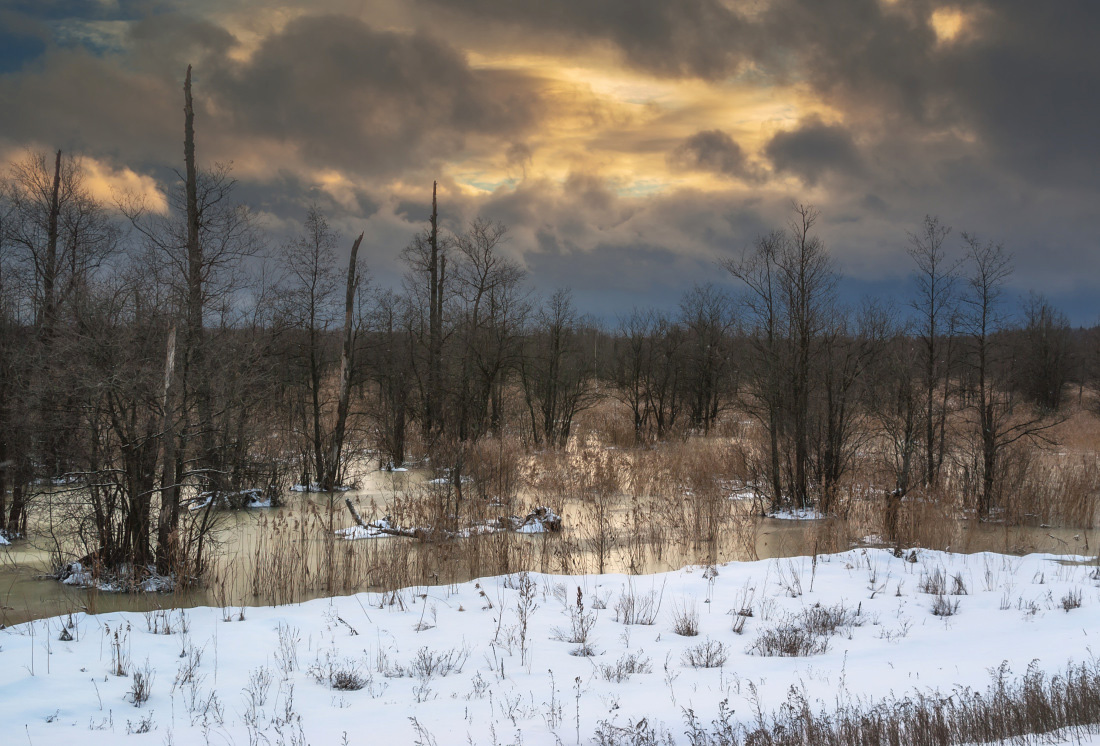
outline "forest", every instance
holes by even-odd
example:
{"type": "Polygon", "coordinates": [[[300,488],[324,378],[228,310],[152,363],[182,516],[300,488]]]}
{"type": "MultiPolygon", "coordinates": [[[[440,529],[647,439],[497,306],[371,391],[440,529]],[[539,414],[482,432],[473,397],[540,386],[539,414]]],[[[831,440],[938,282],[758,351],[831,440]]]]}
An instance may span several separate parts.
{"type": "MultiPolygon", "coordinates": [[[[76,559],[99,572],[166,576],[201,584],[220,511],[286,500],[290,488],[329,494],[331,530],[333,497],[367,462],[385,470],[424,466],[436,476],[420,538],[436,542],[469,524],[463,516],[517,491],[518,474],[535,460],[600,444],[601,455],[719,447],[724,479],[750,496],[754,515],[791,511],[846,520],[857,494],[886,542],[901,542],[906,506],[934,504],[947,514],[981,520],[1091,526],[1100,478],[1093,444],[1066,457],[1062,439],[1093,429],[1100,378],[1100,330],[1072,327],[1065,314],[1040,295],[1017,296],[1011,253],[997,237],[975,236],[927,215],[896,243],[912,266],[908,298],[843,298],[840,268],[816,230],[819,212],[794,202],[788,220],[715,268],[722,282],[685,288],[678,308],[627,308],[614,320],[581,314],[566,288],[541,297],[507,250],[508,226],[480,216],[467,224],[442,224],[435,188],[420,231],[403,246],[368,246],[333,229],[320,206],[304,206],[298,233],[276,240],[248,206],[237,200],[231,165],[199,166],[189,74],[185,88],[184,161],[162,212],[132,193],[107,201],[93,197],[79,154],[27,151],[0,178],[0,530],[8,540],[31,539],[49,547],[58,570],[76,559]],[[399,287],[381,287],[369,277],[370,254],[400,250],[406,270],[399,287]]],[[[633,490],[630,458],[616,466],[608,495],[633,490]]]]}

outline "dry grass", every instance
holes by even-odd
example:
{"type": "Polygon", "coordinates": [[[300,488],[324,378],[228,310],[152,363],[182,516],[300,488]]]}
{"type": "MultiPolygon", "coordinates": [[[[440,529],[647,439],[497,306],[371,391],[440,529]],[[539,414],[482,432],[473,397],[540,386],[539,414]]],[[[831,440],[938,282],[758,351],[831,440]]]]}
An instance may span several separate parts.
{"type": "Polygon", "coordinates": [[[774,746],[877,746],[881,744],[907,744],[911,746],[954,746],[973,743],[1042,743],[1039,737],[1065,729],[1067,738],[1100,732],[1100,665],[1094,660],[1069,666],[1065,671],[1049,678],[1033,666],[1019,679],[1011,680],[1006,664],[997,669],[987,690],[955,689],[950,696],[935,692],[870,704],[861,701],[841,702],[833,712],[814,711],[799,687],[791,687],[787,702],[774,713],[757,712],[756,722],[745,725],[735,721],[725,702],[709,727],[698,720],[693,709],[685,710],[686,732],[690,746],[740,746],[748,744],[774,746]]]}

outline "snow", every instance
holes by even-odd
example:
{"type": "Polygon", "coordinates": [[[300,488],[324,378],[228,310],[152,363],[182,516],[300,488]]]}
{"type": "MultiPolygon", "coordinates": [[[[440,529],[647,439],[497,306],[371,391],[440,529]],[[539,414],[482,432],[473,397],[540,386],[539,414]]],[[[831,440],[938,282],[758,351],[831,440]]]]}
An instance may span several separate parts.
{"type": "MultiPolygon", "coordinates": [[[[297,484],[293,485],[289,488],[291,492],[308,493],[325,493],[320,483],[310,483],[309,485],[297,484]]],[[[338,485],[333,488],[333,492],[346,492],[352,490],[351,486],[338,485]]]]}
{"type": "Polygon", "coordinates": [[[10,542],[8,540],[2,532],[0,532],[0,546],[10,546],[10,542]]]}
{"type": "Polygon", "coordinates": [[[821,520],[829,517],[825,514],[812,509],[792,509],[790,510],[781,510],[768,513],[768,517],[777,520],[793,520],[797,521],[806,520],[821,520]]]}
{"type": "Polygon", "coordinates": [[[388,538],[394,536],[379,529],[394,529],[395,527],[386,517],[373,522],[364,527],[357,525],[346,528],[338,529],[334,532],[338,538],[349,540],[356,540],[372,538],[388,538]]]}
{"type": "MultiPolygon", "coordinates": [[[[217,495],[219,504],[217,507],[227,508],[254,509],[268,508],[272,507],[272,499],[259,488],[248,488],[237,492],[229,493],[224,493],[217,495]]],[[[188,503],[188,508],[193,511],[204,509],[210,505],[215,499],[215,494],[210,492],[204,492],[188,503]]]]}
{"type": "Polygon", "coordinates": [[[688,707],[708,725],[727,699],[736,720],[753,721],[756,700],[765,713],[777,711],[793,686],[820,710],[844,701],[872,702],[916,692],[950,694],[957,686],[985,690],[992,671],[1005,662],[1017,678],[1033,663],[1050,674],[1092,658],[1100,616],[1097,566],[1053,555],[956,554],[919,550],[896,557],[885,549],[856,549],[838,554],[701,567],[650,576],[514,574],[462,583],[316,600],[293,606],[121,612],[57,617],[0,630],[0,733],[41,746],[130,742],[127,731],[151,730],[133,737],[133,744],[270,743],[359,744],[386,743],[509,743],[556,744],[593,743],[601,721],[621,727],[644,718],[686,744],[683,715],[688,707]],[[816,610],[833,610],[845,619],[835,634],[821,638],[825,651],[799,658],[753,655],[767,635],[816,610]],[[694,668],[688,663],[703,647],[720,645],[729,658],[718,668],[694,668]],[[138,672],[152,676],[151,697],[139,708],[130,702],[138,672]],[[607,675],[631,656],[649,670],[621,678],[607,675]],[[698,637],[682,637],[674,631],[678,619],[698,614],[698,637]],[[931,608],[945,599],[959,608],[953,616],[934,616],[931,608]],[[591,625],[584,644],[568,641],[577,626],[591,625]],[[625,614],[652,619],[652,624],[623,624],[625,614]],[[942,581],[947,596],[920,592],[942,581]],[[1080,597],[1080,607],[1065,610],[1065,598],[1080,597]],[[359,690],[333,689],[358,678],[359,690]],[[128,675],[116,676],[119,656],[128,675]]]}
{"type": "MultiPolygon", "coordinates": [[[[546,533],[561,530],[561,517],[550,508],[545,506],[538,506],[524,517],[516,516],[502,516],[495,519],[474,522],[470,525],[446,532],[450,538],[469,538],[473,536],[508,531],[526,534],[546,533]]],[[[381,519],[361,525],[335,530],[336,537],[346,540],[356,540],[377,538],[394,535],[394,532],[408,536],[433,533],[430,526],[406,527],[395,525],[388,516],[381,519]]]]}
{"type": "Polygon", "coordinates": [[[119,572],[108,576],[96,577],[92,570],[84,567],[79,561],[67,564],[58,576],[62,584],[79,587],[94,588],[100,592],[113,593],[137,592],[144,593],[170,593],[176,588],[175,576],[158,575],[154,566],[147,567],[135,577],[132,566],[123,566],[119,572]]]}

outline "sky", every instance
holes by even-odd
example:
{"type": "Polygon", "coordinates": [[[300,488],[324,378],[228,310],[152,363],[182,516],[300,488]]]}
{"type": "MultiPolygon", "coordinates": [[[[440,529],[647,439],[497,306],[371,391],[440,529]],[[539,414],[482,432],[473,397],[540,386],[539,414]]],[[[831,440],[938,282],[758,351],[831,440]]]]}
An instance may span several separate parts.
{"type": "Polygon", "coordinates": [[[956,2],[891,0],[0,0],[0,162],[18,158],[30,147],[81,153],[93,188],[107,201],[120,189],[147,193],[154,204],[182,164],[182,84],[187,64],[193,64],[199,166],[231,161],[240,199],[251,206],[275,241],[297,229],[311,204],[319,205],[347,240],[364,230],[363,254],[381,284],[394,282],[401,272],[400,251],[427,221],[433,180],[438,180],[442,223],[454,231],[478,216],[503,221],[510,229],[505,251],[524,266],[538,291],[570,286],[581,309],[608,318],[637,306],[674,307],[683,292],[699,282],[729,283],[718,263],[748,250],[757,236],[784,225],[795,202],[814,205],[822,213],[817,228],[846,277],[841,289],[854,304],[863,293],[904,299],[912,265],[904,247],[927,213],[953,227],[947,249],[961,255],[963,230],[1002,244],[1014,257],[1013,291],[1041,291],[1081,325],[1100,319],[1100,77],[1100,4],[1093,0],[956,2]]]}

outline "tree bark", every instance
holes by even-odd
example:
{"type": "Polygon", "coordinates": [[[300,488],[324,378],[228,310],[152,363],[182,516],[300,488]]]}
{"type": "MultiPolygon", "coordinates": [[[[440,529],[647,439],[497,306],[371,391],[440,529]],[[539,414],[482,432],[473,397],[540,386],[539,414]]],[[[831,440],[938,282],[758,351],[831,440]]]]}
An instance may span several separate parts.
{"type": "Polygon", "coordinates": [[[350,392],[354,361],[354,343],[355,339],[353,318],[355,291],[358,283],[357,272],[357,256],[363,236],[362,232],[353,244],[348,269],[345,307],[344,336],[341,361],[340,384],[336,422],[328,456],[327,469],[322,487],[326,492],[334,489],[339,472],[340,458],[346,431],[346,424],[349,408],[350,392]]]}
{"type": "Polygon", "coordinates": [[[176,467],[176,437],[174,425],[175,413],[174,409],[173,384],[176,348],[176,328],[173,324],[169,332],[167,344],[162,403],[163,412],[162,427],[162,455],[161,498],[157,540],[157,555],[156,559],[158,570],[163,573],[168,572],[177,548],[179,515],[179,488],[176,467]]]}
{"type": "Polygon", "coordinates": [[[54,335],[56,328],[57,306],[56,293],[58,228],[60,205],[61,161],[62,151],[58,150],[56,154],[54,175],[52,185],[50,207],[48,217],[46,255],[43,268],[43,302],[42,335],[45,340],[50,340],[54,335]]]}
{"type": "Polygon", "coordinates": [[[428,386],[425,417],[425,429],[429,436],[438,425],[440,401],[442,344],[442,290],[445,265],[439,254],[437,198],[437,182],[433,182],[432,214],[430,219],[431,227],[429,241],[430,254],[429,261],[429,335],[428,386]]]}
{"type": "Polygon", "coordinates": [[[195,396],[198,410],[200,443],[202,452],[200,463],[205,470],[207,489],[214,492],[219,491],[221,484],[215,441],[210,385],[205,363],[203,305],[203,250],[199,235],[201,226],[197,194],[197,176],[194,133],[194,113],[191,88],[191,67],[189,64],[184,84],[185,100],[185,140],[184,145],[185,167],[185,190],[187,233],[186,244],[188,268],[187,283],[187,328],[185,353],[189,359],[188,375],[193,375],[195,396]]]}

